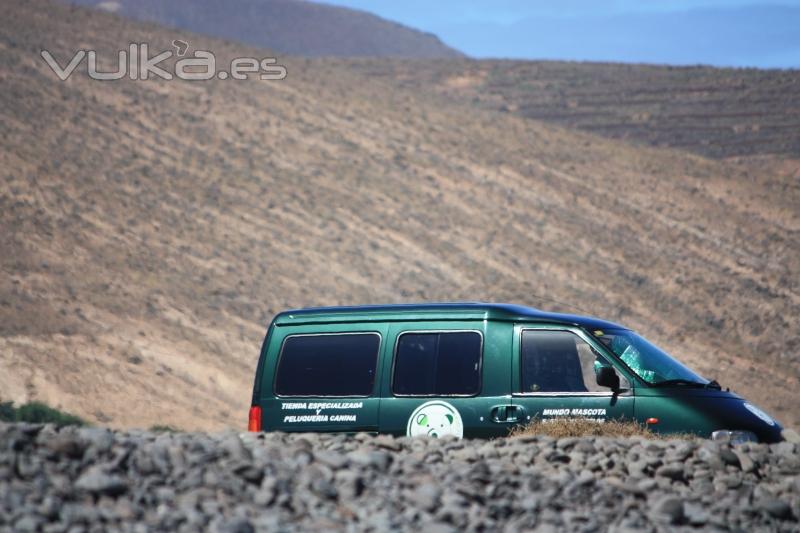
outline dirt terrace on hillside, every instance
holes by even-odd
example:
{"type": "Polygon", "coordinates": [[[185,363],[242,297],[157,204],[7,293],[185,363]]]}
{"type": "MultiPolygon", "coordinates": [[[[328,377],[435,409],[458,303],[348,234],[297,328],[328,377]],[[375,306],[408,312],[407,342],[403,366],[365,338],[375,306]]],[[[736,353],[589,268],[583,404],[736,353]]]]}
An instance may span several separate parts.
{"type": "Polygon", "coordinates": [[[448,99],[458,99],[484,108],[569,127],[636,144],[677,148],[715,158],[776,154],[800,157],[800,70],[725,69],[700,66],[686,67],[544,61],[474,61],[462,60],[432,63],[364,61],[361,66],[366,72],[392,80],[399,78],[405,88],[439,94],[448,99]]]}

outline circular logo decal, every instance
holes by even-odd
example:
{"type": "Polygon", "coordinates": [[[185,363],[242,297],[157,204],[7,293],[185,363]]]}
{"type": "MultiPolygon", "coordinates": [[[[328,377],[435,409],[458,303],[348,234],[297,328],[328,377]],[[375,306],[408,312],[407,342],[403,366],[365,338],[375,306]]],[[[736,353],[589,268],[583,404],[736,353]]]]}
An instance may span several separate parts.
{"type": "Polygon", "coordinates": [[[425,436],[437,438],[447,436],[463,437],[463,424],[459,413],[455,407],[444,401],[435,400],[427,402],[417,407],[410,416],[407,426],[407,436],[425,436]]]}
{"type": "Polygon", "coordinates": [[[775,421],[766,413],[757,407],[749,403],[745,402],[744,407],[763,421],[771,426],[775,426],[775,421]]]}

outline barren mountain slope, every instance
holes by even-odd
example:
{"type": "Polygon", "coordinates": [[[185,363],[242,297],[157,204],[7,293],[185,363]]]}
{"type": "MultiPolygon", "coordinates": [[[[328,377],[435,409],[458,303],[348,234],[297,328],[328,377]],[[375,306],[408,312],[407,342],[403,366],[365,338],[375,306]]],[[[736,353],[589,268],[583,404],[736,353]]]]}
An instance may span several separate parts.
{"type": "Polygon", "coordinates": [[[571,127],[638,144],[679,148],[716,158],[770,154],[800,155],[800,70],[771,70],[694,67],[543,61],[477,61],[461,60],[435,63],[365,61],[358,66],[369,74],[400,81],[403,87],[442,95],[451,100],[455,98],[486,108],[571,127]]]}
{"type": "Polygon", "coordinates": [[[462,57],[461,53],[445,45],[435,36],[359,10],[304,0],[172,0],[64,0],[112,11],[137,19],[271,49],[288,54],[303,56],[442,58],[462,57]]]}
{"type": "MultiPolygon", "coordinates": [[[[259,345],[272,313],[291,306],[475,299],[515,302],[564,311],[558,300],[636,328],[708,375],[759,402],[783,420],[796,426],[800,367],[800,212],[800,191],[794,162],[764,173],[751,163],[717,162],[675,151],[635,147],[594,136],[398,89],[389,81],[359,76],[348,61],[281,59],[290,72],[286,81],[90,81],[82,70],[62,84],[37,54],[45,47],[63,64],[77,49],[99,49],[101,58],[111,58],[131,42],[149,42],[151,50],[168,50],[176,32],[41,0],[5,0],[0,32],[0,393],[4,399],[40,399],[113,426],[143,426],[168,423],[186,428],[243,427],[259,345]]],[[[215,50],[220,64],[234,54],[262,57],[270,54],[192,35],[179,35],[197,48],[215,50]]]]}

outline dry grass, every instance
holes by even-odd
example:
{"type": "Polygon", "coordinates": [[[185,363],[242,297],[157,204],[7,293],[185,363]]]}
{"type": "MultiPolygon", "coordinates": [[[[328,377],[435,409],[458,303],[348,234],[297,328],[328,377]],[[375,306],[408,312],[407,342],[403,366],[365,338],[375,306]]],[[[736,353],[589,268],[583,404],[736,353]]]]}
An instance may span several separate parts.
{"type": "Polygon", "coordinates": [[[525,426],[520,427],[512,431],[510,437],[527,436],[548,436],[556,438],[593,436],[600,437],[620,437],[624,438],[639,437],[650,439],[682,439],[686,440],[697,439],[696,435],[687,433],[675,434],[660,434],[652,431],[644,425],[634,421],[607,421],[600,423],[588,418],[559,418],[544,420],[536,420],[525,426]]]}

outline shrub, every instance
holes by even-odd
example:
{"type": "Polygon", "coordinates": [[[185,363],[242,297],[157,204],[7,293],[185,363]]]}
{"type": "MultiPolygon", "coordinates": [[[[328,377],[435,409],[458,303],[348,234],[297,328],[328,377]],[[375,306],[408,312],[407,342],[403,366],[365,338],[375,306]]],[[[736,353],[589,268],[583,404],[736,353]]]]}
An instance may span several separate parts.
{"type": "Polygon", "coordinates": [[[0,402],[0,421],[7,422],[11,422],[15,421],[15,410],[13,407],[13,402],[0,402]]]}
{"type": "Polygon", "coordinates": [[[162,433],[166,432],[167,433],[171,433],[178,432],[181,430],[170,425],[153,425],[150,429],[151,432],[162,433]]]}
{"type": "Polygon", "coordinates": [[[558,418],[545,420],[534,420],[529,424],[513,430],[510,436],[537,435],[549,436],[554,438],[599,436],[628,438],[633,437],[642,437],[650,439],[692,439],[697,437],[690,434],[660,434],[652,431],[644,425],[634,421],[622,421],[610,420],[600,423],[587,418],[558,418]]]}
{"type": "Polygon", "coordinates": [[[0,405],[0,420],[6,422],[52,423],[58,426],[77,425],[79,426],[86,425],[85,421],[79,417],[48,406],[40,402],[31,402],[23,404],[18,407],[14,407],[13,402],[2,402],[0,405]]]}

